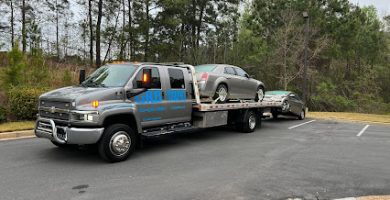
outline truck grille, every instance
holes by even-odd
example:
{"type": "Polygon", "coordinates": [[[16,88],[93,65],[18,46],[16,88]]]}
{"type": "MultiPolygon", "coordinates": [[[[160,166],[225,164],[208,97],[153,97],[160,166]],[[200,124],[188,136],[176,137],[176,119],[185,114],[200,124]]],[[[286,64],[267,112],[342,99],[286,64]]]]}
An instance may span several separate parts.
{"type": "Polygon", "coordinates": [[[71,107],[71,102],[52,101],[44,100],[40,100],[40,106],[45,107],[46,107],[50,108],[54,106],[56,108],[61,109],[65,109],[69,110],[71,107]]]}
{"type": "Polygon", "coordinates": [[[68,121],[69,121],[70,117],[69,110],[70,112],[71,106],[71,102],[52,101],[46,100],[40,100],[39,105],[39,115],[44,118],[61,120],[68,121]]]}
{"type": "Polygon", "coordinates": [[[54,119],[67,120],[65,121],[69,120],[69,113],[62,113],[58,112],[52,113],[48,111],[40,110],[39,113],[40,116],[46,118],[54,119]]]}

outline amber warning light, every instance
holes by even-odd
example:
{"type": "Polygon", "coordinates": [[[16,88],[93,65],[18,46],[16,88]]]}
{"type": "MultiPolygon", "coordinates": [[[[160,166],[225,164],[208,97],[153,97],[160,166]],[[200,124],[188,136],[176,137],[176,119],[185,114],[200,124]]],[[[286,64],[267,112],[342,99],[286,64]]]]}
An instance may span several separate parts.
{"type": "Polygon", "coordinates": [[[144,73],[146,74],[143,74],[143,82],[147,83],[148,81],[148,74],[144,73]]]}
{"type": "Polygon", "coordinates": [[[97,108],[99,106],[99,102],[97,100],[93,100],[95,101],[92,101],[92,107],[97,108]]]}

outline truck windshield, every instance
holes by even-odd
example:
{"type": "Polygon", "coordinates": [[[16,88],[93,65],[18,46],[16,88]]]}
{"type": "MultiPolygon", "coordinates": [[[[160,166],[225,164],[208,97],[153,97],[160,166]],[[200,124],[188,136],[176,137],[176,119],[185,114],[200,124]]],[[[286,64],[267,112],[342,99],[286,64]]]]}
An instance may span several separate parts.
{"type": "Polygon", "coordinates": [[[101,67],[94,72],[82,83],[81,82],[81,86],[86,87],[123,87],[127,82],[134,72],[136,68],[136,66],[129,64],[125,65],[116,65],[108,66],[106,65],[101,67]]]}
{"type": "Polygon", "coordinates": [[[195,71],[198,72],[212,72],[215,68],[217,66],[211,65],[198,65],[200,66],[195,66],[195,71]]]}

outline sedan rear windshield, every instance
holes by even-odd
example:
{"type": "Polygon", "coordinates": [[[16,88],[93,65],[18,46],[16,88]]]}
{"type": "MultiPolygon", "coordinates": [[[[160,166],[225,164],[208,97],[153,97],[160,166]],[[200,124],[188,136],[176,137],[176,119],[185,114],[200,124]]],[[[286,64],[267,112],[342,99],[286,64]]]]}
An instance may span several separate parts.
{"type": "Polygon", "coordinates": [[[213,65],[198,65],[200,66],[195,66],[195,71],[198,72],[211,72],[217,67],[213,65]]]}
{"type": "Polygon", "coordinates": [[[123,87],[127,82],[133,74],[136,68],[136,66],[129,64],[125,65],[121,65],[103,66],[98,69],[89,76],[81,85],[81,86],[88,87],[123,87]]]}

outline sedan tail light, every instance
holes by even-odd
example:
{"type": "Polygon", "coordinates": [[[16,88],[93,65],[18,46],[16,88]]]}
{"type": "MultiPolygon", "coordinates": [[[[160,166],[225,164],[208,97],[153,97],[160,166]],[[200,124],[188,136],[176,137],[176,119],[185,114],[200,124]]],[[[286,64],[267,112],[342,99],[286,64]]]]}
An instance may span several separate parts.
{"type": "Polygon", "coordinates": [[[209,76],[209,74],[207,73],[202,73],[201,77],[201,81],[207,81],[209,76]]]}

